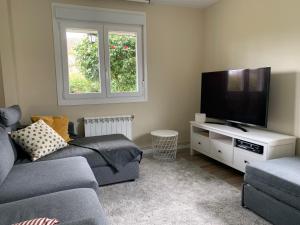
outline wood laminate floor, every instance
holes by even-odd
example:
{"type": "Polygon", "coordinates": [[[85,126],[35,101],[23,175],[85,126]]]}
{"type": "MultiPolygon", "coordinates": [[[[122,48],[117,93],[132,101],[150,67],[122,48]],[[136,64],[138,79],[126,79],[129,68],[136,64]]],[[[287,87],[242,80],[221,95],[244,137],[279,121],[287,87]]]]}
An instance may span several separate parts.
{"type": "Polygon", "coordinates": [[[189,148],[178,152],[178,157],[182,157],[199,165],[200,168],[213,175],[223,180],[229,184],[239,189],[240,189],[243,182],[243,173],[230,167],[215,160],[199,153],[195,152],[194,156],[191,156],[189,152],[189,148]]]}

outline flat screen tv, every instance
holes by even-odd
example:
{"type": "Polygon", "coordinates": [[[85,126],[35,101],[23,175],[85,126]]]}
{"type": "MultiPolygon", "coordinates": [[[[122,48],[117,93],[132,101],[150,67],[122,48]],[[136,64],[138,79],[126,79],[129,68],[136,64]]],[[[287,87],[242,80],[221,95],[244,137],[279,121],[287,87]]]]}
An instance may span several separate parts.
{"type": "Polygon", "coordinates": [[[251,69],[244,69],[224,71],[214,72],[207,72],[202,74],[201,108],[201,113],[205,113],[207,117],[224,120],[233,123],[253,125],[264,127],[267,127],[268,107],[269,90],[271,69],[269,66],[265,68],[251,69]]]}

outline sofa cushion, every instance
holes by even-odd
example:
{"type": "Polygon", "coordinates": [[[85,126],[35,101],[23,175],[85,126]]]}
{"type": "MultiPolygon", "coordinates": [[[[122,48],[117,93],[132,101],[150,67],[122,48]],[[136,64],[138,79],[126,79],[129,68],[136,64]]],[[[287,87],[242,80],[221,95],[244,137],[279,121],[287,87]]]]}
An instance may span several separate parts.
{"type": "MultiPolygon", "coordinates": [[[[89,164],[92,168],[106,166],[108,166],[108,164],[99,153],[93,150],[86,148],[73,145],[71,144],[75,141],[76,145],[80,144],[95,143],[98,147],[101,146],[102,150],[116,150],[125,151],[129,148],[136,148],[136,145],[129,140],[128,140],[121,135],[115,135],[98,136],[86,138],[80,138],[76,140],[69,142],[69,145],[61,149],[39,159],[36,161],[41,161],[57,159],[77,156],[81,156],[86,158],[89,164]],[[125,149],[122,149],[122,145],[123,147],[125,149]]],[[[21,163],[26,163],[31,162],[26,158],[20,158],[16,163],[20,164],[21,163]]],[[[139,162],[141,159],[141,155],[139,155],[130,162],[139,162]]]]}
{"type": "Polygon", "coordinates": [[[69,145],[65,147],[40,159],[38,160],[41,161],[50,160],[64,158],[79,156],[85,157],[87,160],[90,166],[90,167],[105,166],[107,165],[106,161],[104,160],[100,154],[92,150],[85,148],[75,146],[71,145],[69,145]]]}
{"type": "Polygon", "coordinates": [[[117,173],[113,173],[115,172],[110,168],[112,167],[106,166],[96,167],[92,168],[94,174],[100,186],[102,186],[110,184],[117,183],[125,181],[134,180],[138,178],[139,178],[139,162],[137,161],[136,161],[128,163],[125,167],[117,173]]]}
{"type": "Polygon", "coordinates": [[[247,183],[248,175],[255,177],[255,179],[260,181],[270,186],[276,187],[276,188],[295,196],[300,196],[300,173],[299,175],[300,167],[300,157],[285,157],[287,158],[282,158],[270,160],[262,162],[258,162],[247,166],[246,171],[245,180],[247,183]]]}
{"type": "Polygon", "coordinates": [[[119,172],[125,166],[129,163],[136,160],[138,157],[142,158],[142,151],[130,140],[122,134],[115,134],[111,135],[107,135],[90,137],[80,138],[76,138],[68,144],[72,145],[90,149],[101,155],[109,165],[115,172],[119,172]]]}
{"type": "Polygon", "coordinates": [[[94,218],[92,221],[97,222],[96,225],[103,225],[107,224],[104,213],[95,190],[83,188],[84,189],[74,189],[43,195],[22,200],[3,204],[0,204],[0,211],[1,225],[10,225],[14,223],[39,217],[44,217],[55,218],[59,220],[61,224],[68,223],[72,221],[85,220],[85,219],[94,218]]]}
{"type": "Polygon", "coordinates": [[[17,126],[18,127],[21,116],[22,116],[20,107],[17,105],[15,105],[10,107],[4,108],[0,108],[0,124],[1,124],[5,127],[9,128],[12,130],[16,130],[17,126]]]}
{"type": "Polygon", "coordinates": [[[24,150],[30,154],[33,161],[34,161],[59,149],[67,146],[67,144],[62,137],[42,120],[40,120],[23,129],[16,131],[12,132],[11,136],[19,145],[23,147],[24,150]]]}
{"type": "Polygon", "coordinates": [[[74,188],[93,188],[96,192],[98,189],[98,184],[85,158],[81,157],[74,157],[70,158],[38,162],[22,164],[14,166],[8,176],[0,187],[0,203],[10,202],[41,195],[74,188]]]}
{"type": "Polygon", "coordinates": [[[284,158],[276,159],[260,162],[254,163],[246,167],[245,180],[246,183],[250,184],[257,189],[274,197],[290,205],[300,209],[300,177],[299,173],[300,169],[300,157],[288,157],[284,158]]]}
{"type": "MultiPolygon", "coordinates": [[[[100,154],[90,149],[85,148],[71,145],[69,145],[57,151],[39,159],[38,161],[42,161],[49,160],[64,158],[77,156],[81,156],[86,158],[89,164],[92,168],[97,167],[108,166],[107,162],[106,162],[100,154]]],[[[137,158],[132,161],[140,161],[141,157],[142,156],[138,156],[137,158]]],[[[23,162],[27,162],[25,161],[23,160],[23,162]]],[[[20,162],[22,162],[22,161],[21,159],[20,162]]]]}
{"type": "Polygon", "coordinates": [[[10,139],[6,131],[1,127],[0,128],[0,185],[2,184],[5,179],[12,168],[14,164],[16,157],[16,152],[15,152],[10,139]]]}
{"type": "Polygon", "coordinates": [[[299,210],[300,210],[300,196],[296,196],[279,188],[275,186],[271,186],[251,175],[246,175],[246,179],[248,184],[249,184],[256,189],[282,202],[299,210]]]}

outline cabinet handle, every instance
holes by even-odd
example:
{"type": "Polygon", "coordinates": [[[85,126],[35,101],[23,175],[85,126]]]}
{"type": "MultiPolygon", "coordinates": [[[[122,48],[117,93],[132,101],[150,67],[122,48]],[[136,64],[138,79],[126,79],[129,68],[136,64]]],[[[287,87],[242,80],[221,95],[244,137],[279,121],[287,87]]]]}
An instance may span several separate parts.
{"type": "Polygon", "coordinates": [[[198,142],[199,145],[201,145],[201,142],[198,142]]]}
{"type": "Polygon", "coordinates": [[[245,165],[246,164],[251,164],[246,160],[244,160],[245,165]]]}
{"type": "Polygon", "coordinates": [[[220,150],[217,151],[220,153],[222,153],[222,151],[220,150]]]}

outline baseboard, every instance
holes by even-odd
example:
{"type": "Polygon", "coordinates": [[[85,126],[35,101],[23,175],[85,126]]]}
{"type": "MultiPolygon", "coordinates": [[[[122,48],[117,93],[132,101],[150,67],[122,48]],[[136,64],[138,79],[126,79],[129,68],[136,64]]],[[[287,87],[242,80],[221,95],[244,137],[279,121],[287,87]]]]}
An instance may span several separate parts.
{"type": "MultiPolygon", "coordinates": [[[[146,147],[142,147],[141,150],[142,150],[144,155],[151,154],[153,154],[153,151],[152,146],[148,146],[146,147]]],[[[177,148],[179,152],[180,151],[182,150],[186,149],[185,150],[190,148],[190,144],[179,144],[177,148]]]]}

